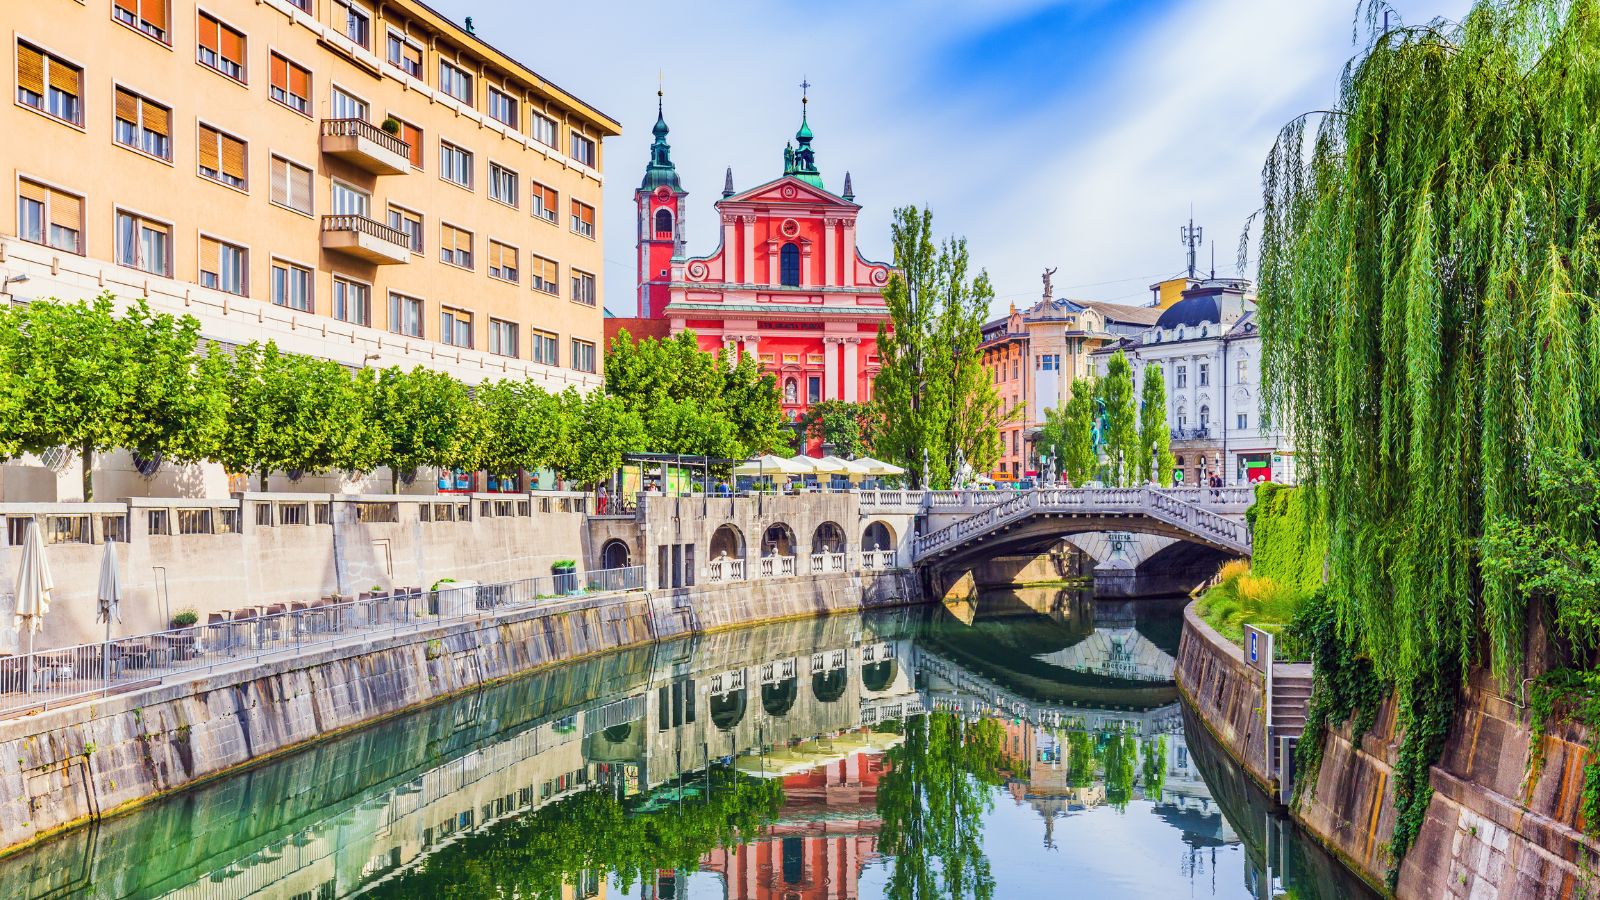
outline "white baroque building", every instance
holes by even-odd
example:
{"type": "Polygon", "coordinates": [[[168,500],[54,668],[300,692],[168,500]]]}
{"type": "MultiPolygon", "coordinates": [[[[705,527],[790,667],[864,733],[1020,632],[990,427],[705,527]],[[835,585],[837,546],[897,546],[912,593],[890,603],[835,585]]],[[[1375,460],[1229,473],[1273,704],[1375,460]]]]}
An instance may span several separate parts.
{"type": "Polygon", "coordinates": [[[1178,301],[1166,308],[1153,326],[1132,337],[1101,347],[1091,354],[1097,376],[1105,376],[1110,356],[1121,349],[1133,367],[1136,397],[1141,395],[1148,365],[1161,366],[1167,392],[1166,405],[1175,463],[1175,479],[1186,485],[1204,484],[1211,474],[1220,474],[1227,485],[1242,485],[1261,480],[1294,481],[1294,451],[1285,431],[1269,420],[1261,398],[1260,339],[1248,280],[1211,278],[1190,286],[1178,301]]]}

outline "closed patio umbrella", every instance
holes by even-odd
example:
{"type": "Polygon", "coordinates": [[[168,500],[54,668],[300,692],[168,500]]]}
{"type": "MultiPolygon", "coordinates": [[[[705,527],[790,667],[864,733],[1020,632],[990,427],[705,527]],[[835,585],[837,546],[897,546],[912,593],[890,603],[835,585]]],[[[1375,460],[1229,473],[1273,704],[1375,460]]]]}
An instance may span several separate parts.
{"type": "Polygon", "coordinates": [[[107,640],[109,641],[110,624],[114,621],[121,624],[120,605],[122,589],[118,564],[115,551],[115,541],[105,541],[105,551],[100,569],[97,596],[98,603],[97,620],[107,626],[107,640]]]}
{"type": "MultiPolygon", "coordinates": [[[[37,520],[29,520],[16,574],[14,626],[19,630],[27,629],[31,670],[34,637],[42,627],[43,620],[49,609],[53,587],[53,579],[44,558],[43,543],[37,520]]],[[[30,673],[29,681],[31,690],[32,677],[30,673]]]]}

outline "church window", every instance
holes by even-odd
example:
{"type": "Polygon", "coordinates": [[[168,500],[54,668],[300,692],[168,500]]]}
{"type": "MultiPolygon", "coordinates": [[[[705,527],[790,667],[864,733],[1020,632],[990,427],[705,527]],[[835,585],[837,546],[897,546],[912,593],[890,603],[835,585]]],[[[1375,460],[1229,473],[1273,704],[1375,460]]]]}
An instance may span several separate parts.
{"type": "Polygon", "coordinates": [[[658,236],[670,236],[673,230],[672,221],[672,213],[667,209],[658,209],[655,215],[655,223],[654,230],[658,236]]]}
{"type": "Polygon", "coordinates": [[[780,254],[780,284],[786,286],[800,286],[800,252],[798,246],[793,242],[783,244],[780,254]]]}
{"type": "Polygon", "coordinates": [[[808,379],[808,387],[807,394],[809,403],[818,403],[821,399],[821,391],[822,379],[818,376],[810,376],[808,379]]]}

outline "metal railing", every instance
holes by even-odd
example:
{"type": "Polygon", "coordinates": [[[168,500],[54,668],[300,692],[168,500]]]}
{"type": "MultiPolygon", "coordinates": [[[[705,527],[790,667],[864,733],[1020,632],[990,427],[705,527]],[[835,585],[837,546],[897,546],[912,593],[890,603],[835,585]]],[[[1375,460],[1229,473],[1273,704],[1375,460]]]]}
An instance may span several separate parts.
{"type": "Polygon", "coordinates": [[[409,160],[411,148],[409,143],[364,119],[356,118],[322,119],[321,133],[326,136],[337,137],[354,137],[371,141],[409,160]]]}
{"type": "Polygon", "coordinates": [[[356,232],[383,240],[409,250],[410,246],[410,238],[405,232],[359,214],[331,214],[322,216],[321,232],[356,232]]]}
{"type": "Polygon", "coordinates": [[[523,609],[545,601],[583,594],[638,590],[644,588],[644,567],[634,567],[542,576],[491,584],[441,583],[432,589],[411,588],[353,598],[324,598],[316,601],[272,604],[224,618],[218,613],[206,624],[0,658],[0,718],[97,695],[106,695],[156,684],[174,675],[204,671],[282,653],[293,653],[325,648],[341,640],[404,633],[523,609]]]}

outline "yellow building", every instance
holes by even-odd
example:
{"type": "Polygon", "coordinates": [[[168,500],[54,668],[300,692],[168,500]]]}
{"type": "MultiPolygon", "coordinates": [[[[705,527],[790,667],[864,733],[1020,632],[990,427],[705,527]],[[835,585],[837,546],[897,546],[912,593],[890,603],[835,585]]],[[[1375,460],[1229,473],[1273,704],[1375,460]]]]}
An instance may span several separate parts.
{"type": "Polygon", "coordinates": [[[333,358],[351,365],[429,365],[471,381],[503,377],[535,379],[553,388],[598,386],[602,338],[602,141],[619,133],[618,123],[421,3],[405,0],[113,0],[8,3],[10,103],[0,107],[4,165],[15,197],[0,225],[0,269],[9,299],[86,297],[109,289],[125,302],[144,295],[156,308],[196,315],[206,337],[226,343],[273,339],[286,350],[333,358]]]}

